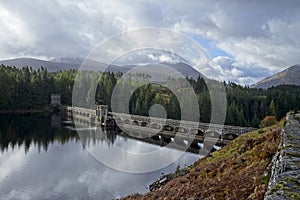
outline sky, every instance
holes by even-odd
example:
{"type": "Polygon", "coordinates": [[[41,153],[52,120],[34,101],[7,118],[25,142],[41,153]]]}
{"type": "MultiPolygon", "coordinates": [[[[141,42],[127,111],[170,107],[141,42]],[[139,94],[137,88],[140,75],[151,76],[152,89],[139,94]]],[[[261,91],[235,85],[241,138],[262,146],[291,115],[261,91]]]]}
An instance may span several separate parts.
{"type": "MultiPolygon", "coordinates": [[[[253,0],[249,1],[233,0],[175,0],[171,1],[161,0],[65,0],[12,0],[8,1],[0,0],[0,59],[7,59],[19,57],[29,57],[47,59],[58,57],[86,57],[92,49],[112,36],[123,32],[146,27],[152,27],[165,28],[183,33],[192,38],[203,46],[208,56],[220,72],[223,79],[232,81],[242,84],[251,84],[265,77],[280,71],[292,65],[300,63],[300,0],[253,0]]],[[[154,58],[149,54],[148,58],[169,60],[162,56],[154,58]]]]}

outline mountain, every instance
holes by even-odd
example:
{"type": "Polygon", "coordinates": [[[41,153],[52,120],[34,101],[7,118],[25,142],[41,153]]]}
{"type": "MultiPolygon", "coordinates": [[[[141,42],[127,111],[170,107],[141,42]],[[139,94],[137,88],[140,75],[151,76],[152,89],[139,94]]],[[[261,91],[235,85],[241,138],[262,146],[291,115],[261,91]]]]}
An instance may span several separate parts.
{"type": "MultiPolygon", "coordinates": [[[[0,60],[0,65],[2,64],[8,66],[14,66],[18,68],[26,67],[27,66],[31,66],[35,70],[41,67],[41,66],[45,68],[50,72],[53,72],[61,70],[79,69],[84,59],[82,58],[75,58],[62,57],[58,58],[55,58],[48,61],[44,60],[37,59],[31,58],[19,58],[7,60],[0,60]]],[[[139,65],[127,65],[121,66],[115,65],[111,65],[106,69],[107,64],[92,60],[85,60],[84,63],[87,69],[96,71],[100,69],[105,69],[112,72],[121,72],[125,73],[133,69],[139,65]]],[[[160,63],[168,66],[172,68],[176,71],[180,73],[185,77],[187,76],[192,78],[197,79],[199,75],[202,76],[199,72],[186,63],[182,63],[160,63]]],[[[162,71],[160,71],[158,67],[155,74],[151,68],[151,64],[141,65],[142,66],[147,66],[141,71],[145,73],[150,72],[158,77],[162,75],[162,71]]]]}
{"type": "Polygon", "coordinates": [[[1,64],[8,66],[14,66],[18,68],[27,67],[25,66],[30,66],[35,70],[41,67],[41,66],[45,68],[50,72],[54,72],[56,71],[63,70],[76,69],[80,67],[80,63],[67,63],[48,61],[38,59],[28,58],[17,58],[15,59],[5,60],[1,60],[0,63],[1,64]]]}
{"type": "Polygon", "coordinates": [[[300,64],[296,64],[298,65],[294,65],[288,68],[283,71],[271,76],[264,79],[253,85],[252,87],[257,88],[261,88],[265,89],[269,88],[273,86],[282,85],[300,85],[300,64]]]}
{"type": "Polygon", "coordinates": [[[200,76],[204,77],[205,76],[196,70],[191,66],[185,63],[180,62],[178,63],[173,64],[167,63],[163,63],[161,64],[165,64],[169,66],[175,70],[180,73],[184,76],[187,76],[191,78],[196,79],[200,76]]]}
{"type": "MultiPolygon", "coordinates": [[[[186,77],[186,76],[191,78],[196,79],[200,76],[204,77],[204,75],[200,73],[191,66],[187,64],[182,62],[177,62],[179,63],[157,63],[153,64],[133,65],[128,65],[122,66],[122,72],[126,72],[140,66],[139,71],[146,74],[151,74],[160,79],[167,76],[170,77],[178,77],[178,74],[180,74],[184,77],[186,77]],[[169,70],[165,70],[164,67],[163,67],[159,65],[164,65],[173,69],[174,69],[174,73],[172,74],[168,73],[170,72],[169,70]]],[[[111,71],[117,71],[119,70],[114,67],[109,67],[110,72],[111,71]]]]}
{"type": "MultiPolygon", "coordinates": [[[[80,58],[74,58],[62,57],[60,58],[55,58],[48,61],[44,60],[37,59],[31,58],[19,58],[7,60],[0,60],[0,65],[2,64],[8,66],[14,66],[18,68],[29,66],[33,68],[35,70],[41,67],[41,66],[45,68],[50,72],[53,72],[61,70],[79,69],[84,59],[80,58]]],[[[103,63],[92,60],[85,60],[84,64],[89,70],[93,70],[97,71],[97,70],[105,68],[107,66],[103,63]]],[[[115,68],[117,67],[113,66],[111,66],[115,68]]],[[[120,68],[119,66],[116,68],[120,68]]]]}

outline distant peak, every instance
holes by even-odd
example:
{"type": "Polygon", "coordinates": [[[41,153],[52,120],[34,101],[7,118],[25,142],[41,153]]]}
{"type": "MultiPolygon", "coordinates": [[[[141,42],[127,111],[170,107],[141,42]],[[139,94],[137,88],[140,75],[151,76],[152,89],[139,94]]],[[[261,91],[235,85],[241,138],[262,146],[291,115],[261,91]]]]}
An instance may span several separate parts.
{"type": "Polygon", "coordinates": [[[273,86],[282,85],[300,85],[300,78],[299,80],[300,74],[300,65],[298,64],[296,64],[282,71],[264,79],[253,85],[253,87],[258,88],[263,88],[265,89],[273,86]]]}

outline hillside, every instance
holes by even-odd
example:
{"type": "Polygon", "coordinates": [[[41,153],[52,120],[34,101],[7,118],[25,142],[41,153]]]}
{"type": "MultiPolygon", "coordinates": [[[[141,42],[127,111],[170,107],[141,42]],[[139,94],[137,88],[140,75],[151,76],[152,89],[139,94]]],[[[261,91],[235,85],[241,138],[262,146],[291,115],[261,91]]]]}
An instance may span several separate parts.
{"type": "Polygon", "coordinates": [[[170,181],[165,185],[158,189],[143,195],[139,194],[135,194],[124,198],[129,200],[144,199],[210,199],[263,199],[271,173],[270,164],[273,157],[277,150],[280,137],[280,130],[283,125],[283,120],[279,124],[242,135],[218,151],[214,152],[208,156],[201,159],[188,168],[185,174],[170,181]]]}
{"type": "Polygon", "coordinates": [[[253,85],[254,88],[262,88],[264,89],[269,88],[273,86],[282,85],[300,85],[300,64],[296,65],[295,65],[288,68],[283,71],[271,76],[264,79],[253,85]]]}
{"type": "MultiPolygon", "coordinates": [[[[14,66],[18,68],[26,67],[27,66],[31,66],[35,70],[41,67],[41,66],[45,68],[50,72],[54,72],[60,70],[79,69],[83,61],[83,58],[74,58],[62,57],[60,58],[55,58],[48,61],[39,59],[29,58],[18,58],[6,60],[0,60],[0,65],[2,64],[6,66],[14,66]]],[[[92,60],[84,60],[85,67],[91,70],[97,71],[102,69],[106,69],[106,71],[116,72],[114,73],[120,72],[125,73],[131,70],[138,65],[126,65],[122,66],[114,65],[109,65],[109,67],[104,63],[92,60]]],[[[184,63],[177,63],[173,64],[169,63],[160,63],[169,66],[174,69],[185,77],[187,76],[196,79],[201,74],[189,65],[184,63]]],[[[151,73],[158,77],[163,76],[162,71],[158,70],[154,71],[154,74],[151,66],[147,67],[150,64],[146,64],[146,68],[143,68],[142,72],[151,74],[151,73]]]]}
{"type": "Polygon", "coordinates": [[[75,69],[79,68],[80,64],[81,63],[69,63],[65,62],[47,61],[38,59],[30,58],[18,58],[14,59],[6,60],[1,60],[0,63],[1,64],[8,66],[14,66],[18,68],[27,67],[25,66],[30,66],[35,70],[41,67],[41,66],[45,68],[50,72],[56,72],[54,71],[64,70],[75,69]]]}

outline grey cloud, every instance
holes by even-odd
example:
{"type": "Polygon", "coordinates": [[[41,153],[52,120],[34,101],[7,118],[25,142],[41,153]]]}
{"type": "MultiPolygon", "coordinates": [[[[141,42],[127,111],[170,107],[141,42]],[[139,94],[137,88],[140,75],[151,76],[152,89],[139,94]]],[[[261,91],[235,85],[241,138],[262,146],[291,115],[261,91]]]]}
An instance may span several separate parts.
{"type": "Polygon", "coordinates": [[[197,13],[189,14],[190,17],[185,19],[189,23],[181,21],[177,24],[176,28],[187,32],[192,31],[196,32],[210,39],[212,39],[216,46],[223,50],[235,58],[237,64],[241,66],[258,66],[276,72],[284,68],[299,62],[300,46],[298,36],[300,33],[300,15],[298,11],[300,7],[300,1],[215,1],[214,4],[204,1],[204,4],[210,4],[211,8],[206,6],[207,10],[201,10],[197,13]]]}
{"type": "Polygon", "coordinates": [[[258,81],[267,76],[269,76],[272,74],[271,71],[265,68],[260,67],[256,66],[250,66],[252,67],[247,66],[241,67],[243,66],[238,66],[236,65],[236,61],[232,58],[224,56],[219,56],[214,58],[213,57],[212,62],[218,67],[218,71],[220,71],[221,77],[226,81],[233,81],[237,83],[242,84],[250,85],[253,83],[258,81]]]}
{"type": "Polygon", "coordinates": [[[99,1],[95,0],[89,1],[37,1],[14,0],[10,1],[1,1],[0,8],[6,12],[0,13],[2,30],[0,30],[0,58],[27,56],[37,57],[42,56],[50,57],[71,56],[85,56],[98,44],[111,36],[127,30],[144,27],[164,27],[188,33],[197,34],[212,41],[216,46],[231,56],[235,61],[235,67],[247,73],[251,73],[250,68],[261,68],[261,71],[277,72],[288,66],[299,63],[300,47],[300,15],[299,11],[300,1],[295,0],[279,1],[261,1],[257,0],[251,1],[240,1],[236,0],[228,1],[222,0],[212,1],[208,0],[198,1],[189,1],[175,0],[171,3],[164,0],[138,1],[134,0],[122,1],[99,1]]]}
{"type": "MultiPolygon", "coordinates": [[[[110,35],[117,33],[124,29],[122,22],[110,16],[105,16],[101,9],[94,8],[93,5],[85,3],[81,4],[77,3],[61,4],[57,1],[37,2],[20,1],[16,2],[12,1],[7,1],[2,4],[6,9],[17,17],[23,20],[27,27],[27,29],[31,31],[34,42],[26,45],[31,51],[27,54],[38,55],[46,55],[50,57],[59,56],[77,56],[81,54],[86,55],[94,45],[110,35]]],[[[22,31],[18,34],[22,35],[22,31]]],[[[11,54],[15,54],[14,50],[11,54]]]]}

